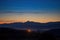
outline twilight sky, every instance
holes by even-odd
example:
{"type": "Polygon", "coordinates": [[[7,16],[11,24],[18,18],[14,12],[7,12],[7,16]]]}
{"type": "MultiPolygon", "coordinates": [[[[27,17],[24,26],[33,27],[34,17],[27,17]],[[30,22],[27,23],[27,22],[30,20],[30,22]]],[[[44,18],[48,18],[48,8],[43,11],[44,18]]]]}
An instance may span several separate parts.
{"type": "Polygon", "coordinates": [[[41,22],[45,23],[46,22],[51,22],[60,21],[60,17],[59,19],[60,15],[60,0],[0,0],[0,24],[3,23],[17,22],[24,22],[29,20],[30,21],[41,22]]]}

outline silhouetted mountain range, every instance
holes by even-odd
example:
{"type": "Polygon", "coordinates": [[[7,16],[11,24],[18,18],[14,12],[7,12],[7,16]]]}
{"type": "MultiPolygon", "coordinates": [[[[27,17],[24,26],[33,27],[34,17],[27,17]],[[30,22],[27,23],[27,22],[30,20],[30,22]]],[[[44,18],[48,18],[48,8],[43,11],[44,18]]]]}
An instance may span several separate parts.
{"type": "Polygon", "coordinates": [[[44,23],[34,22],[29,21],[22,23],[23,22],[18,22],[7,24],[0,24],[0,27],[5,27],[12,28],[21,29],[25,29],[29,28],[32,29],[36,29],[41,30],[42,29],[46,30],[51,29],[55,29],[60,28],[60,22],[52,22],[44,23]]]}

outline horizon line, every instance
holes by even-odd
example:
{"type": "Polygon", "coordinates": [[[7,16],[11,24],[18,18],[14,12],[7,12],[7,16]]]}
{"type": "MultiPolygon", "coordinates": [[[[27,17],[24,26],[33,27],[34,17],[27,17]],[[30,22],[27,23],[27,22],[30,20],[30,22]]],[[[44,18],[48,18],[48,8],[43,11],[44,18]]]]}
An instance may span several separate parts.
{"type": "MultiPolygon", "coordinates": [[[[53,21],[50,22],[41,22],[30,21],[26,21],[24,22],[12,22],[4,23],[0,23],[1,24],[6,24],[17,23],[23,23],[30,22],[41,23],[52,23],[53,21]]],[[[60,22],[60,21],[55,21],[53,22],[57,22],[60,22]]]]}

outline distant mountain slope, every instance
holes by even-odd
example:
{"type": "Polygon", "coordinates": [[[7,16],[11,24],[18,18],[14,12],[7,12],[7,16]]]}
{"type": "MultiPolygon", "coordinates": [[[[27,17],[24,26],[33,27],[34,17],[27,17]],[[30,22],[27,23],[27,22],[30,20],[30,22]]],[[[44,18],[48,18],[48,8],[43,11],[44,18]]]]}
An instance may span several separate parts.
{"type": "Polygon", "coordinates": [[[44,23],[32,22],[28,21],[24,23],[20,22],[18,22],[7,24],[0,24],[0,27],[4,27],[17,28],[24,28],[22,29],[26,28],[37,29],[51,29],[60,28],[60,22],[54,22],[44,23]]]}

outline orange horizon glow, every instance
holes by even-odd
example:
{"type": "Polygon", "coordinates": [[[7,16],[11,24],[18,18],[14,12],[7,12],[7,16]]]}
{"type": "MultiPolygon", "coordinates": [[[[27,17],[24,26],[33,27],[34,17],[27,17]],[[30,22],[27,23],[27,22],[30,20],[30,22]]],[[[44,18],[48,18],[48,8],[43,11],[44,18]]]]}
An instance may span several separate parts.
{"type": "MultiPolygon", "coordinates": [[[[39,22],[39,23],[48,23],[48,22],[60,22],[60,21],[32,21],[32,22],[39,22]]],[[[9,23],[15,23],[15,22],[0,22],[0,24],[9,24],[9,23]]],[[[16,22],[22,22],[23,23],[28,21],[16,21],[16,22]]],[[[29,20],[28,20],[29,21],[29,20]]]]}
{"type": "Polygon", "coordinates": [[[56,22],[60,21],[60,20],[54,19],[50,18],[52,19],[47,18],[49,19],[43,19],[34,18],[30,19],[29,20],[27,19],[23,19],[19,20],[21,19],[15,20],[4,20],[0,21],[0,24],[9,23],[20,22],[25,22],[30,21],[42,23],[52,22],[56,22]]]}
{"type": "Polygon", "coordinates": [[[23,14],[25,15],[13,14],[14,15],[8,14],[9,15],[5,14],[5,16],[1,17],[0,20],[0,24],[9,23],[19,22],[23,22],[30,21],[43,23],[52,22],[56,22],[60,21],[60,17],[59,19],[60,16],[52,14],[53,15],[47,14],[23,14]]]}

